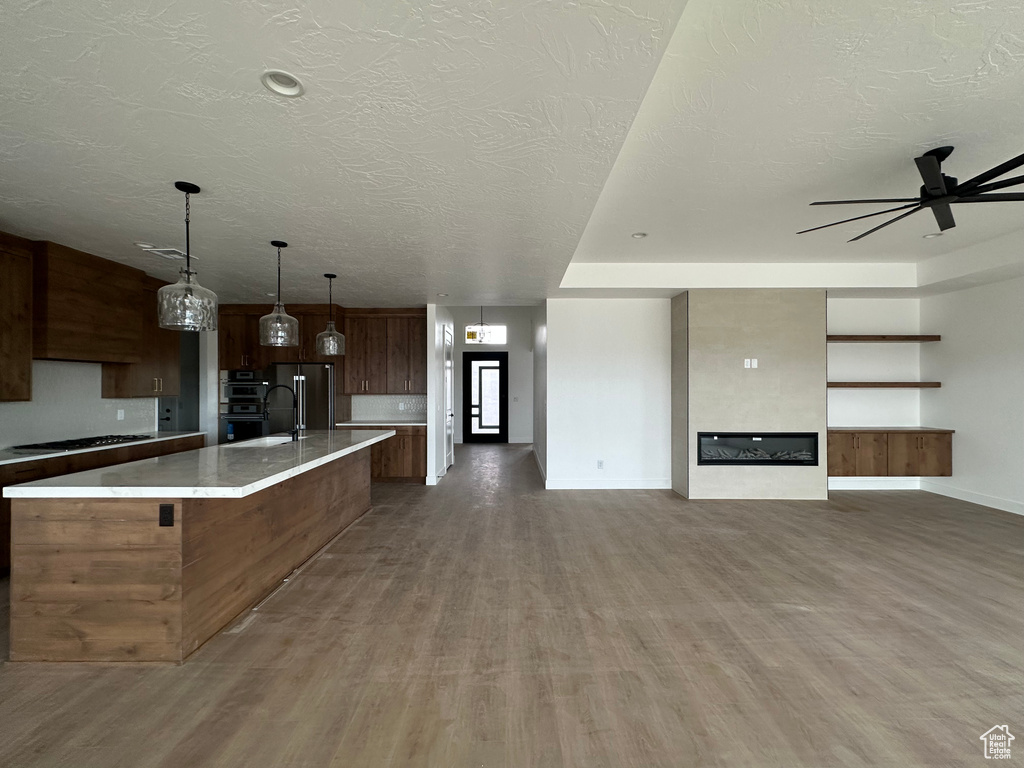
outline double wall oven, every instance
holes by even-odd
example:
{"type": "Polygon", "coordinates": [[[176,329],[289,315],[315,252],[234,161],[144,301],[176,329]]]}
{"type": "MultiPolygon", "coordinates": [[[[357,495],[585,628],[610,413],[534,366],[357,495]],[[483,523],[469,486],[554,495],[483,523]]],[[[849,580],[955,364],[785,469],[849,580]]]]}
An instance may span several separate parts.
{"type": "Polygon", "coordinates": [[[262,371],[242,370],[230,370],[222,384],[221,411],[221,440],[226,439],[229,424],[234,440],[243,440],[270,434],[270,422],[264,417],[263,402],[270,384],[262,371]]]}

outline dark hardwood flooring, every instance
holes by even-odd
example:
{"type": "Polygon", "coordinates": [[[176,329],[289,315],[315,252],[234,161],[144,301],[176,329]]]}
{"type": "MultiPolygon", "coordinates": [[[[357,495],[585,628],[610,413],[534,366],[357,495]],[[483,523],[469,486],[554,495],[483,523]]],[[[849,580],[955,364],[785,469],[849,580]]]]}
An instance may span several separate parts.
{"type": "Polygon", "coordinates": [[[528,446],[460,446],[455,470],[438,486],[375,485],[373,509],[259,608],[210,641],[183,665],[7,664],[0,668],[0,765],[117,768],[356,766],[638,766],[953,766],[983,764],[981,734],[997,723],[1024,730],[1024,518],[922,492],[842,492],[828,502],[685,502],[667,491],[544,491],[528,446]]]}

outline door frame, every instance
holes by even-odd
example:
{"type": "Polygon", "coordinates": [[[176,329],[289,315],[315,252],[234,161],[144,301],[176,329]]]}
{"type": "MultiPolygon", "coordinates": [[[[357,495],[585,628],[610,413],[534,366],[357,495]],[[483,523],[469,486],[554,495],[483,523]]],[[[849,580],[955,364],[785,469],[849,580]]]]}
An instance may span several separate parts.
{"type": "Polygon", "coordinates": [[[455,416],[454,369],[454,335],[452,326],[444,325],[444,407],[445,421],[444,425],[445,437],[445,445],[444,474],[454,463],[454,420],[455,416]]]}
{"type": "Polygon", "coordinates": [[[463,443],[508,443],[508,351],[463,351],[463,443]],[[472,385],[472,362],[488,360],[499,360],[499,415],[500,421],[499,432],[495,434],[473,434],[471,429],[472,417],[471,389],[472,385]]]}

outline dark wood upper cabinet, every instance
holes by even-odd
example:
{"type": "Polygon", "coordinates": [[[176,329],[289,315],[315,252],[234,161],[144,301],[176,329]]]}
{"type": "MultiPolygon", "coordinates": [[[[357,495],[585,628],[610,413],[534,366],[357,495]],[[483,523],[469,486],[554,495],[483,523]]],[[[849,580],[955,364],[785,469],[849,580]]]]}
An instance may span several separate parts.
{"type": "Polygon", "coordinates": [[[346,317],[345,324],[346,348],[345,373],[344,377],[346,394],[387,394],[387,319],[383,317],[346,317]]]}
{"type": "Polygon", "coordinates": [[[0,401],[27,401],[31,399],[33,303],[33,241],[0,233],[0,401]]]}
{"type": "Polygon", "coordinates": [[[142,357],[142,300],[145,272],[51,242],[36,242],[33,258],[33,357],[39,359],[120,363],[139,363],[142,357]]]}
{"type": "Polygon", "coordinates": [[[107,363],[103,364],[102,394],[103,398],[120,398],[166,396],[178,396],[180,392],[180,332],[159,328],[157,310],[157,291],[166,283],[147,275],[143,280],[140,362],[131,364],[113,364],[107,363]]]}
{"type": "Polygon", "coordinates": [[[421,317],[389,317],[387,321],[387,393],[394,394],[426,393],[426,320],[421,317]]]}

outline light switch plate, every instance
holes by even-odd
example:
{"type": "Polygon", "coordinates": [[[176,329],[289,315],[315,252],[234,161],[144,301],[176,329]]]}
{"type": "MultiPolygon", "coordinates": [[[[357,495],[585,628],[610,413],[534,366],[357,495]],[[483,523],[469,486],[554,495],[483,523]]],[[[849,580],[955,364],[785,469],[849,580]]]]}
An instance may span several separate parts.
{"type": "Polygon", "coordinates": [[[757,358],[752,358],[751,361],[751,367],[756,369],[757,367],[758,369],[758,362],[757,358]]]}
{"type": "Polygon", "coordinates": [[[751,359],[747,358],[748,359],[744,359],[744,368],[748,369],[751,368],[751,359]]]}
{"type": "Polygon", "coordinates": [[[125,419],[125,411],[122,409],[118,409],[117,412],[117,420],[122,421],[125,419]]]}

